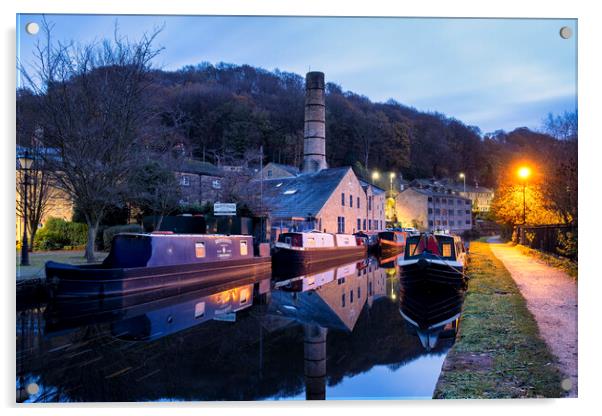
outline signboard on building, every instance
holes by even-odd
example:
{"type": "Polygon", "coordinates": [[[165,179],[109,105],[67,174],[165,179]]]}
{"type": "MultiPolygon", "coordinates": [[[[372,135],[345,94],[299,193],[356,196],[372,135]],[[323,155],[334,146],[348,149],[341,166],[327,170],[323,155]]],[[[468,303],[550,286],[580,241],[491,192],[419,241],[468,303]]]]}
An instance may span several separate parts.
{"type": "Polygon", "coordinates": [[[214,215],[217,216],[221,215],[230,216],[235,216],[236,214],[236,203],[214,203],[214,215]]]}

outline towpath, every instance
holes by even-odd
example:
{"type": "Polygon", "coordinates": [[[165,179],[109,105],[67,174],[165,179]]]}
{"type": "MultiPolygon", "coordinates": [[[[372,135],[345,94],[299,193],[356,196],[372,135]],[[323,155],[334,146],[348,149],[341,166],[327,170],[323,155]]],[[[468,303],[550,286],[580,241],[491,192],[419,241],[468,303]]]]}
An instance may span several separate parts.
{"type": "Polygon", "coordinates": [[[553,353],[558,358],[560,370],[569,378],[563,381],[563,386],[568,392],[569,397],[577,397],[577,391],[577,282],[562,271],[547,265],[540,261],[522,253],[516,248],[503,243],[497,236],[488,240],[491,249],[494,254],[504,265],[515,281],[521,293],[526,300],[528,309],[535,317],[541,335],[553,353]]]}

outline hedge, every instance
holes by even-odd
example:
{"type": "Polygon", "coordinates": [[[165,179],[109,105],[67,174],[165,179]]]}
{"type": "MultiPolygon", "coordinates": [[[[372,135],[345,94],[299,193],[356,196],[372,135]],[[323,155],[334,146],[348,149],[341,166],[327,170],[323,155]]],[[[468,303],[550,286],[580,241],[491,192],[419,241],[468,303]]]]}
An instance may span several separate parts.
{"type": "Polygon", "coordinates": [[[62,249],[66,246],[72,247],[85,245],[87,240],[87,232],[88,228],[86,224],[74,222],[69,222],[59,218],[49,218],[43,227],[37,231],[35,238],[34,245],[34,250],[57,250],[62,249]]]}

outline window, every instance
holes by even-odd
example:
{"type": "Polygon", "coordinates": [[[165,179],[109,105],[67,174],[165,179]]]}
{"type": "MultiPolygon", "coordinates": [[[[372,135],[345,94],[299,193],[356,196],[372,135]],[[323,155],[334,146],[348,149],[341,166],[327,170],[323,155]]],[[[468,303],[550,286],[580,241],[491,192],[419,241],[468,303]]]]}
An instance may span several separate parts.
{"type": "Polygon", "coordinates": [[[442,198],[441,202],[442,204],[446,204],[447,202],[446,198],[442,198]]]}
{"type": "Polygon", "coordinates": [[[372,282],[369,282],[368,287],[368,294],[369,296],[372,295],[372,282]]]}
{"type": "Polygon", "coordinates": [[[267,175],[267,177],[272,177],[273,172],[272,170],[268,170],[267,175]]]}
{"type": "Polygon", "coordinates": [[[366,230],[366,225],[367,221],[365,218],[363,221],[363,229],[366,230]]]}
{"type": "Polygon", "coordinates": [[[194,315],[195,319],[201,318],[204,317],[205,313],[205,302],[200,302],[195,305],[195,310],[194,315]]]}
{"type": "Polygon", "coordinates": [[[428,214],[432,214],[433,213],[433,209],[432,208],[428,208],[428,214]]]}
{"type": "Polygon", "coordinates": [[[349,302],[352,303],[353,303],[353,292],[354,294],[353,290],[350,290],[350,297],[349,302]]]}
{"type": "Polygon", "coordinates": [[[195,254],[197,258],[204,258],[206,254],[205,245],[205,243],[203,242],[198,242],[196,243],[195,244],[195,254]]]}
{"type": "Polygon", "coordinates": [[[372,230],[372,220],[370,220],[372,219],[368,220],[368,229],[371,230],[372,230]]]}
{"type": "Polygon", "coordinates": [[[457,210],[457,214],[460,215],[464,214],[463,213],[463,211],[461,210],[457,210]]]}
{"type": "Polygon", "coordinates": [[[440,202],[440,199],[439,198],[435,198],[435,202],[438,203],[440,202]]]}
{"type": "Polygon", "coordinates": [[[469,205],[470,203],[470,201],[469,200],[465,200],[465,205],[469,205]]]}
{"type": "Polygon", "coordinates": [[[182,175],[180,179],[180,185],[185,186],[190,186],[190,177],[187,175],[182,175]]]}
{"type": "Polygon", "coordinates": [[[443,220],[443,225],[447,225],[447,220],[443,220]]]}
{"type": "Polygon", "coordinates": [[[429,226],[433,226],[433,220],[429,220],[429,222],[428,220],[429,226]]]}
{"type": "Polygon", "coordinates": [[[341,303],[342,307],[345,307],[345,295],[343,292],[341,299],[341,303]]]}
{"type": "Polygon", "coordinates": [[[368,202],[368,210],[371,211],[372,209],[372,198],[374,197],[370,196],[369,195],[368,202]]]}
{"type": "Polygon", "coordinates": [[[468,216],[470,214],[470,210],[465,210],[465,212],[468,216]]]}
{"type": "Polygon", "coordinates": [[[433,198],[432,197],[428,197],[428,202],[433,202],[433,198]]]}
{"type": "Polygon", "coordinates": [[[246,256],[248,254],[248,250],[247,241],[245,240],[241,240],[240,243],[240,253],[242,256],[246,256]]]}
{"type": "Polygon", "coordinates": [[[439,208],[436,208],[435,210],[435,214],[438,215],[440,215],[441,212],[439,208]]]}
{"type": "Polygon", "coordinates": [[[461,205],[461,201],[462,202],[459,198],[456,202],[457,202],[457,205],[461,205]]]}
{"type": "Polygon", "coordinates": [[[359,286],[357,289],[357,298],[360,299],[361,297],[361,289],[359,286]]]}
{"type": "Polygon", "coordinates": [[[358,231],[361,230],[361,220],[359,217],[357,220],[357,229],[358,231]]]}
{"type": "Polygon", "coordinates": [[[296,193],[298,191],[295,189],[289,189],[291,190],[287,190],[282,194],[287,195],[292,195],[296,193]]]}
{"type": "Polygon", "coordinates": [[[338,233],[345,233],[345,217],[337,217],[338,233]]]}
{"type": "Polygon", "coordinates": [[[441,244],[441,249],[442,257],[451,257],[452,255],[452,244],[447,242],[441,244]]]}
{"type": "Polygon", "coordinates": [[[341,202],[342,206],[345,206],[345,194],[343,193],[341,193],[341,202]]]}
{"type": "Polygon", "coordinates": [[[353,207],[353,198],[351,194],[349,197],[349,206],[352,207],[353,207]]]}
{"type": "Polygon", "coordinates": [[[216,180],[218,179],[212,181],[212,185],[213,189],[221,189],[221,185],[220,180],[216,180]]]}
{"type": "Polygon", "coordinates": [[[360,199],[361,198],[357,197],[357,207],[359,210],[360,206],[360,199]]]}
{"type": "Polygon", "coordinates": [[[450,220],[449,222],[450,226],[454,226],[455,225],[455,221],[454,220],[450,220]]]}
{"type": "Polygon", "coordinates": [[[469,225],[471,224],[471,221],[470,220],[466,220],[466,224],[469,225]]]}

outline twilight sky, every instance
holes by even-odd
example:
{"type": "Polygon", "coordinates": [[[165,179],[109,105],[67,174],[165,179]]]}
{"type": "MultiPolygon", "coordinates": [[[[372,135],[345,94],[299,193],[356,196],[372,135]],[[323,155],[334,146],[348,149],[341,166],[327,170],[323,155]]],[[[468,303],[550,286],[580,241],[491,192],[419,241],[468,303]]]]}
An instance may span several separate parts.
{"type": "MultiPolygon", "coordinates": [[[[121,33],[134,40],[155,27],[166,24],[155,45],[165,48],[156,61],[156,65],[168,71],[202,62],[248,64],[270,70],[278,69],[303,75],[310,69],[325,72],[326,80],[341,85],[343,89],[367,96],[374,101],[385,101],[390,98],[423,111],[437,111],[479,127],[484,133],[500,129],[510,130],[523,126],[538,129],[547,114],[576,110],[577,103],[577,21],[573,19],[468,19],[279,17],[47,15],[47,20],[55,25],[54,32],[57,39],[87,42],[112,36],[116,20],[121,33]],[[562,26],[570,26],[574,35],[568,40],[560,38],[559,31],[562,26]]],[[[36,37],[27,34],[24,29],[28,22],[41,20],[41,15],[17,15],[17,52],[22,63],[27,64],[31,59],[36,37]]]]}

